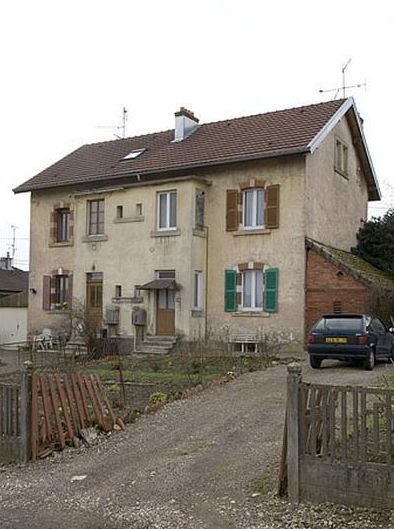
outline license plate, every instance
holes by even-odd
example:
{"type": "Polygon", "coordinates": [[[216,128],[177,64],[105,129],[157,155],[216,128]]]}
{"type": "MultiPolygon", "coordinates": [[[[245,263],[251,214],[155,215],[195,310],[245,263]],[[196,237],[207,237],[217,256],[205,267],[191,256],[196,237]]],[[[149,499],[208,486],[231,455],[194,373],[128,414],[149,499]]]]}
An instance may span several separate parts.
{"type": "Polygon", "coordinates": [[[327,342],[325,343],[347,343],[347,338],[333,337],[326,337],[325,341],[327,342]]]}

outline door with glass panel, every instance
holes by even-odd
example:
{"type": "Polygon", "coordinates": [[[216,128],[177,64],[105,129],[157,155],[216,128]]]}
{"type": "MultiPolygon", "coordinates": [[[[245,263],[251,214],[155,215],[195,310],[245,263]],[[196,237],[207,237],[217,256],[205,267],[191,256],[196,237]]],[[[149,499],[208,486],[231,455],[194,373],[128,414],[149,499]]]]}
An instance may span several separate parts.
{"type": "Polygon", "coordinates": [[[93,330],[99,330],[102,325],[103,307],[103,273],[89,273],[87,276],[87,280],[86,287],[87,285],[86,302],[86,314],[89,327],[93,330]]]}
{"type": "Polygon", "coordinates": [[[175,333],[175,290],[161,289],[156,291],[157,300],[156,307],[157,305],[156,322],[156,335],[166,335],[173,336],[175,333]]]}

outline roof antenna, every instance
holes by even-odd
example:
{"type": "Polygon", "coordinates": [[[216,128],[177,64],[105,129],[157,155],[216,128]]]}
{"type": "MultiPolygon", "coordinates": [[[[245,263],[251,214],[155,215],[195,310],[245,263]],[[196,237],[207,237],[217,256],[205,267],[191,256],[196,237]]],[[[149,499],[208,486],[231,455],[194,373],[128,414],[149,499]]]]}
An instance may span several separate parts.
{"type": "Polygon", "coordinates": [[[11,228],[13,232],[11,249],[12,251],[12,261],[14,261],[14,259],[16,251],[16,229],[18,229],[18,227],[14,225],[11,225],[11,228]]]}
{"type": "Polygon", "coordinates": [[[120,125],[106,126],[97,126],[97,128],[115,129],[120,130],[122,131],[122,135],[114,134],[114,135],[117,139],[121,139],[126,137],[126,126],[128,118],[128,111],[125,106],[124,108],[123,106],[122,113],[122,124],[120,125]]]}
{"type": "Polygon", "coordinates": [[[366,87],[366,82],[353,85],[346,85],[346,70],[349,65],[351,61],[350,57],[344,66],[343,66],[341,70],[342,74],[342,85],[343,86],[329,89],[319,89],[319,93],[324,93],[335,92],[334,99],[336,99],[340,91],[341,89],[343,98],[346,98],[346,90],[352,88],[357,88],[366,87]]]}

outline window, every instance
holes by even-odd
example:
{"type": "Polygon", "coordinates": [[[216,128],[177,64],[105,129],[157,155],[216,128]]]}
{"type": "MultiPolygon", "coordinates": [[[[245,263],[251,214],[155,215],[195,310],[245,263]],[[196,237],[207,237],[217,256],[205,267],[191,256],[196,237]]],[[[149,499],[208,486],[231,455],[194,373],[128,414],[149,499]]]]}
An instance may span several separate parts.
{"type": "Polygon", "coordinates": [[[118,205],[116,209],[116,218],[123,218],[123,207],[122,205],[118,205]]]}
{"type": "Polygon", "coordinates": [[[158,193],[157,197],[157,206],[158,230],[171,230],[176,229],[177,215],[177,195],[176,191],[170,191],[166,192],[162,192],[158,193]]]}
{"type": "Polygon", "coordinates": [[[196,310],[202,310],[203,306],[203,279],[202,272],[200,271],[195,271],[194,274],[194,289],[193,304],[193,308],[196,310]]]}
{"type": "Polygon", "coordinates": [[[141,216],[143,214],[143,210],[142,203],[137,203],[136,206],[136,212],[137,216],[141,216]]]}
{"type": "Polygon", "coordinates": [[[120,285],[116,285],[115,288],[115,297],[122,297],[122,286],[120,285]]]}
{"type": "Polygon", "coordinates": [[[196,190],[195,199],[195,228],[199,230],[203,230],[204,229],[205,221],[204,217],[205,215],[205,195],[204,191],[198,190],[196,190]]]}
{"type": "Polygon", "coordinates": [[[261,310],[263,307],[263,272],[259,270],[249,270],[242,273],[242,292],[241,303],[243,309],[254,310],[261,310]]]}
{"type": "Polygon", "coordinates": [[[70,208],[64,208],[62,209],[56,209],[56,242],[68,242],[70,237],[70,232],[69,228],[70,224],[70,208]]]}
{"type": "Polygon", "coordinates": [[[93,200],[88,202],[88,235],[100,235],[104,234],[104,198],[99,200],[93,200]]]}
{"type": "Polygon", "coordinates": [[[243,192],[243,228],[259,228],[263,227],[264,211],[264,190],[257,188],[255,189],[248,189],[243,192]]]}
{"type": "Polygon", "coordinates": [[[147,148],[143,148],[141,149],[137,149],[132,151],[124,157],[123,156],[122,161],[132,160],[140,156],[146,149],[147,148]]]}
{"type": "Polygon", "coordinates": [[[175,279],[175,270],[156,270],[155,274],[157,279],[175,279]]]}
{"type": "Polygon", "coordinates": [[[57,305],[61,305],[65,303],[66,303],[67,298],[68,282],[68,277],[64,275],[58,275],[56,276],[55,277],[55,302],[57,305]]]}
{"type": "Polygon", "coordinates": [[[348,169],[348,149],[346,145],[340,140],[336,138],[335,151],[335,169],[344,175],[347,175],[348,169]]]}

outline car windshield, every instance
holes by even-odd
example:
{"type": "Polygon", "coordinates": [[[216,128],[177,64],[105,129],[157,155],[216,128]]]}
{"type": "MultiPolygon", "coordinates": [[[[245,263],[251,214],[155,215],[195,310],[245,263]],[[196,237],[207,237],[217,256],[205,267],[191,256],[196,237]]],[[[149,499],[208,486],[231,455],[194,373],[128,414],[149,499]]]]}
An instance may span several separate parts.
{"type": "Polygon", "coordinates": [[[354,332],[358,332],[362,331],[363,321],[361,317],[340,317],[336,318],[324,318],[316,325],[315,330],[337,330],[354,332]]]}

